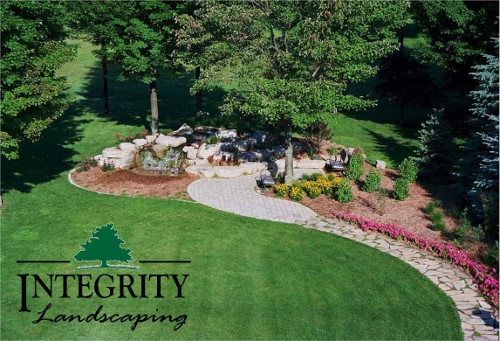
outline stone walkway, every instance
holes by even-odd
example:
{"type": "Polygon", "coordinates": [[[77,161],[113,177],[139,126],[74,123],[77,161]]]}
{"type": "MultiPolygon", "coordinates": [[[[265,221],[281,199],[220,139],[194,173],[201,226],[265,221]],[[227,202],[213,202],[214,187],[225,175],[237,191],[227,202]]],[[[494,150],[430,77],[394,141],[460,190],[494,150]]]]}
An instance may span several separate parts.
{"type": "Polygon", "coordinates": [[[311,210],[295,202],[263,196],[257,193],[255,189],[256,185],[255,175],[230,179],[214,178],[204,178],[191,183],[187,190],[191,198],[202,204],[221,210],[250,217],[275,221],[300,224],[305,227],[331,233],[362,243],[399,258],[425,275],[455,301],[457,307],[465,340],[499,340],[498,320],[494,319],[492,315],[493,309],[484,299],[477,294],[476,287],[471,278],[460,270],[432,256],[411,247],[405,244],[376,233],[363,231],[356,227],[336,220],[326,219],[316,214],[311,210]]]}

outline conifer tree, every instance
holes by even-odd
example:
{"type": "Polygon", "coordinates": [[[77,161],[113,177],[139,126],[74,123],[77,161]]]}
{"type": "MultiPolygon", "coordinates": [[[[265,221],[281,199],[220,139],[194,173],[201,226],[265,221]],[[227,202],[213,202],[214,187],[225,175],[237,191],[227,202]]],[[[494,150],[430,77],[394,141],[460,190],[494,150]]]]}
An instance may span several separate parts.
{"type": "MultiPolygon", "coordinates": [[[[473,116],[469,123],[473,135],[468,139],[466,150],[467,157],[464,162],[461,173],[465,184],[468,189],[468,196],[471,206],[471,213],[485,223],[488,230],[498,232],[499,170],[499,55],[484,55],[487,64],[474,66],[472,74],[479,83],[477,89],[470,92],[474,102],[471,111],[473,116]]],[[[499,39],[495,37],[494,41],[498,52],[499,39]]]]}
{"type": "Polygon", "coordinates": [[[416,157],[413,158],[419,170],[418,176],[420,180],[433,183],[446,183],[450,182],[452,173],[454,148],[452,140],[452,133],[451,128],[443,116],[443,110],[438,110],[434,109],[430,114],[428,120],[421,125],[421,129],[418,132],[419,143],[416,152],[416,157]]]}

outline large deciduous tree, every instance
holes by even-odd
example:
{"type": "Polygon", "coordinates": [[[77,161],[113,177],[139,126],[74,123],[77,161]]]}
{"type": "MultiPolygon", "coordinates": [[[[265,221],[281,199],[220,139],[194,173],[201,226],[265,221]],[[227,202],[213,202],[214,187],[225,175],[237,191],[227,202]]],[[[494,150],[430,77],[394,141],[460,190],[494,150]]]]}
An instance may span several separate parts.
{"type": "Polygon", "coordinates": [[[19,142],[23,140],[35,141],[39,139],[43,131],[57,118],[63,114],[69,103],[69,97],[63,93],[66,83],[64,78],[57,76],[56,71],[65,63],[69,62],[74,56],[76,52],[75,47],[67,44],[65,40],[68,34],[65,29],[66,19],[63,4],[58,2],[42,1],[4,1],[0,2],[1,24],[1,126],[0,139],[2,155],[9,159],[19,158],[19,142]]]}
{"type": "Polygon", "coordinates": [[[157,90],[157,80],[161,69],[172,67],[171,55],[175,44],[172,29],[175,24],[173,15],[178,8],[183,6],[183,2],[162,1],[156,0],[154,1],[139,1],[127,2],[119,23],[114,27],[118,33],[112,44],[113,60],[122,66],[121,77],[125,79],[131,77],[135,78],[149,85],[151,108],[151,130],[154,135],[159,129],[159,116],[157,90]]]}
{"type": "Polygon", "coordinates": [[[394,51],[397,45],[389,40],[403,24],[403,13],[408,7],[408,2],[402,1],[266,1],[252,0],[227,2],[203,1],[192,17],[183,19],[184,24],[178,35],[182,41],[178,44],[194,51],[199,44],[205,44],[202,54],[207,67],[193,89],[212,88],[224,81],[229,90],[222,108],[223,113],[236,113],[254,118],[269,124],[283,124],[286,134],[286,155],[285,182],[290,184],[293,178],[292,165],[293,156],[292,135],[293,129],[305,129],[316,122],[323,121],[338,110],[361,109],[376,104],[368,99],[346,94],[347,83],[362,81],[376,74],[377,68],[372,61],[394,51]]]}

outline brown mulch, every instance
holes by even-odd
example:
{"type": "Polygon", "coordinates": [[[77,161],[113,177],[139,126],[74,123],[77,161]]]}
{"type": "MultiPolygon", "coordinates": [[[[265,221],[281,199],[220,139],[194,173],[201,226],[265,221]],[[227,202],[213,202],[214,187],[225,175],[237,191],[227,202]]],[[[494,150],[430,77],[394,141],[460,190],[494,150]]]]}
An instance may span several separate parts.
{"type": "MultiPolygon", "coordinates": [[[[342,204],[323,195],[315,199],[310,199],[305,195],[301,203],[325,218],[333,218],[333,211],[348,213],[381,223],[393,223],[420,236],[443,243],[451,243],[440,232],[431,230],[430,220],[423,211],[428,202],[435,200],[434,197],[446,197],[446,187],[433,186],[432,193],[417,184],[410,184],[410,197],[404,201],[399,201],[389,197],[385,199],[385,204],[377,200],[377,194],[367,193],[360,190],[363,177],[357,185],[352,186],[354,201],[346,204],[342,204]]],[[[163,176],[154,171],[122,170],[116,170],[109,172],[104,172],[97,166],[85,172],[72,172],[72,179],[77,185],[89,190],[107,194],[165,198],[170,197],[187,200],[191,200],[186,191],[189,184],[200,178],[196,176],[184,175],[179,177],[163,176]]],[[[393,181],[398,175],[397,171],[390,169],[381,170],[382,176],[381,187],[391,193],[393,181]]],[[[477,255],[484,251],[486,246],[479,243],[470,246],[467,251],[472,258],[478,260],[477,255]]],[[[457,225],[457,221],[447,216],[445,220],[448,231],[452,231],[457,225]]],[[[269,189],[263,195],[274,196],[273,192],[269,189]]],[[[365,174],[373,166],[365,164],[365,174]]]]}

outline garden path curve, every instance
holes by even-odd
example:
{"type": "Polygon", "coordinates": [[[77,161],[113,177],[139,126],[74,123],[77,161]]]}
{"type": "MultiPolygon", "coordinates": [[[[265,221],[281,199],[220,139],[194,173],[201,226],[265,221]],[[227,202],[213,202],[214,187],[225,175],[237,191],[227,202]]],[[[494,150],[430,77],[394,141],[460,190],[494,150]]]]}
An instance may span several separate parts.
{"type": "Polygon", "coordinates": [[[470,277],[460,270],[437,258],[388,237],[372,232],[365,232],[358,228],[338,220],[326,219],[318,215],[311,210],[298,203],[290,201],[263,196],[257,193],[255,175],[235,178],[204,178],[197,180],[190,184],[187,190],[191,198],[200,203],[210,207],[244,216],[275,221],[300,224],[305,227],[331,233],[368,245],[402,260],[422,273],[453,299],[457,307],[465,340],[499,340],[498,331],[498,321],[492,316],[493,308],[472,288],[477,288],[470,277]]]}

